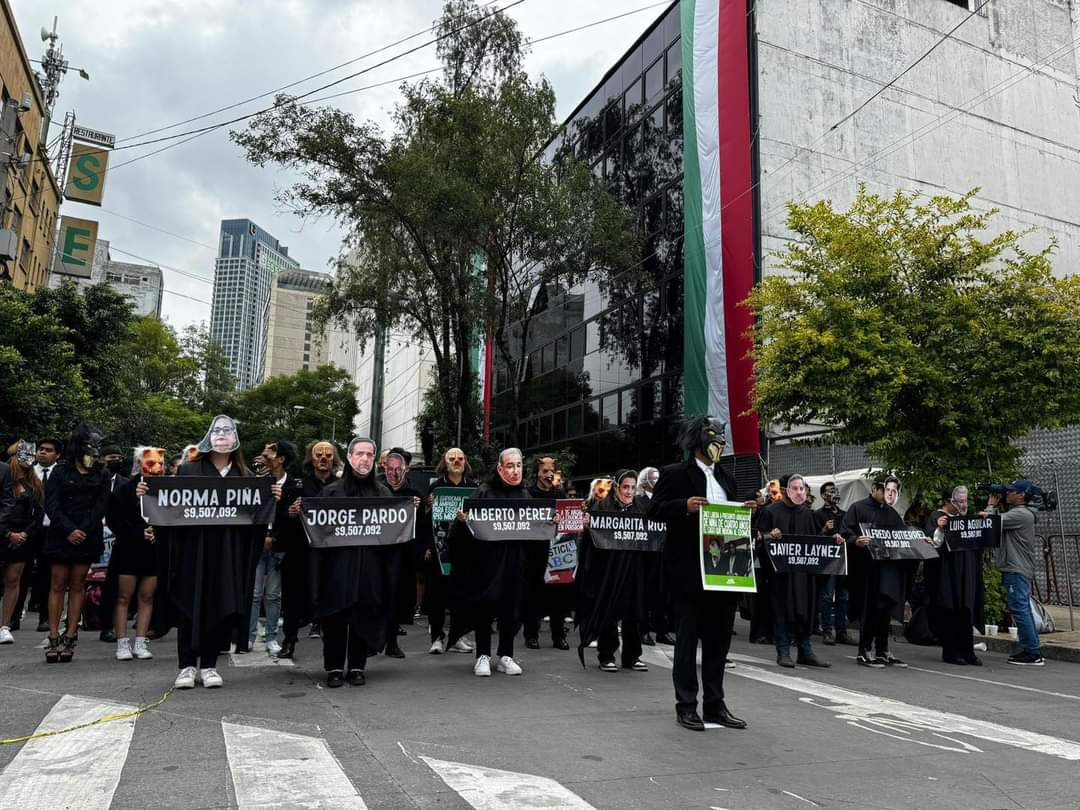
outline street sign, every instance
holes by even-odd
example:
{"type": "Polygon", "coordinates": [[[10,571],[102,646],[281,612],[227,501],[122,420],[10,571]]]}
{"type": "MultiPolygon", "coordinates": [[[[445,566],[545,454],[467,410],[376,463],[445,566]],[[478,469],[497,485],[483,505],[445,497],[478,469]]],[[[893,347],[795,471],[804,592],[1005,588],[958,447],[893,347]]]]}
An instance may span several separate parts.
{"type": "Polygon", "coordinates": [[[84,126],[74,125],[72,135],[73,139],[105,147],[111,150],[115,145],[115,135],[98,131],[84,126]]]}
{"type": "Polygon", "coordinates": [[[59,274],[90,278],[91,270],[98,231],[98,222],[64,216],[61,219],[58,240],[59,251],[53,271],[59,274]]]}
{"type": "Polygon", "coordinates": [[[100,206],[102,201],[105,177],[107,170],[109,152],[99,147],[82,144],[73,144],[65,193],[65,199],[100,206]]]}

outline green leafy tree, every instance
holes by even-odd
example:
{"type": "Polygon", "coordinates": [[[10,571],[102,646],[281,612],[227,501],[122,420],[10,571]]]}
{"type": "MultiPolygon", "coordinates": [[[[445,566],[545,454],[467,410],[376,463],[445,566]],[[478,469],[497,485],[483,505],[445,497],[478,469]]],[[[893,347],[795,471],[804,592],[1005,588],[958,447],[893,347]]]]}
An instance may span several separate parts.
{"type": "Polygon", "coordinates": [[[848,211],[838,211],[828,202],[789,206],[788,224],[797,237],[777,255],[780,272],[765,279],[748,299],[756,311],[754,405],[765,420],[780,424],[821,423],[832,427],[833,441],[866,445],[871,455],[899,474],[929,502],[946,486],[1016,474],[1020,454],[1016,440],[1035,428],[1053,428],[1080,421],[1080,280],[1054,278],[1051,266],[1052,245],[1034,252],[1024,247],[1024,236],[1011,231],[985,236],[997,212],[973,210],[971,196],[925,198],[901,192],[886,199],[861,189],[848,211]]]}
{"type": "Polygon", "coordinates": [[[181,382],[177,395],[188,407],[211,414],[227,413],[234,407],[236,394],[236,383],[229,370],[228,359],[220,345],[210,338],[207,327],[204,323],[197,326],[189,324],[178,339],[183,358],[191,361],[190,372],[181,382]]]}

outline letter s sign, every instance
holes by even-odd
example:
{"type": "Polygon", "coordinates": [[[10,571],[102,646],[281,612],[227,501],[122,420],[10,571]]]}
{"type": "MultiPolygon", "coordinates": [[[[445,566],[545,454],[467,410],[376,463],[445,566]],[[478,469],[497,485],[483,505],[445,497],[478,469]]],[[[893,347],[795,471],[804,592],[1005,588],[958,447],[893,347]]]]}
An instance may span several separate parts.
{"type": "Polygon", "coordinates": [[[108,151],[97,147],[84,144],[74,144],[68,171],[68,179],[65,190],[65,199],[98,206],[102,205],[105,178],[108,168],[108,151]]]}

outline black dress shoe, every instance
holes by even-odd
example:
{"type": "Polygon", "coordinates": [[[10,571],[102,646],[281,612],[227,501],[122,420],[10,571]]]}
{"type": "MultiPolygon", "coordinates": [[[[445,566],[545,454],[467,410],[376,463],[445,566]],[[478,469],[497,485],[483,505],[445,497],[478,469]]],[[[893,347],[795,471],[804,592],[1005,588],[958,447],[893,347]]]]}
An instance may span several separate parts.
{"type": "Polygon", "coordinates": [[[406,655],[395,640],[385,646],[385,655],[389,657],[400,659],[404,658],[406,655]]]}
{"type": "Polygon", "coordinates": [[[116,632],[112,629],[103,629],[99,634],[99,641],[110,643],[115,643],[117,639],[116,632]]]}
{"type": "Polygon", "coordinates": [[[340,688],[345,682],[342,670],[334,670],[327,673],[327,686],[330,688],[340,688]]]}
{"type": "Polygon", "coordinates": [[[534,650],[540,649],[539,639],[534,637],[526,638],[525,643],[526,648],[534,650]]]}
{"type": "Polygon", "coordinates": [[[656,642],[654,638],[651,633],[644,633],[641,638],[641,643],[646,646],[655,646],[656,642]]]}
{"type": "Polygon", "coordinates": [[[695,710],[685,711],[676,711],[678,725],[693,731],[705,731],[705,726],[701,718],[695,710]]]}
{"type": "Polygon", "coordinates": [[[729,712],[726,706],[722,704],[719,712],[704,712],[704,721],[719,724],[729,728],[738,729],[744,729],[748,726],[745,721],[736,717],[729,712]]]}
{"type": "Polygon", "coordinates": [[[345,681],[352,686],[363,686],[366,682],[365,674],[363,670],[350,670],[345,676],[345,681]]]}
{"type": "Polygon", "coordinates": [[[293,659],[295,651],[295,642],[286,640],[282,645],[281,649],[277,656],[278,659],[293,659]]]}
{"type": "Polygon", "coordinates": [[[565,637],[559,637],[554,639],[553,640],[553,648],[561,650],[569,650],[569,645],[565,637]]]}
{"type": "Polygon", "coordinates": [[[396,629],[396,636],[406,636],[407,632],[403,626],[398,625],[396,629]]]}
{"type": "Polygon", "coordinates": [[[669,645],[675,645],[675,637],[668,633],[661,633],[656,636],[656,641],[658,644],[669,645]]]}
{"type": "Polygon", "coordinates": [[[976,666],[982,666],[982,660],[977,656],[973,655],[970,657],[964,658],[963,660],[967,665],[976,666]]]}
{"type": "Polygon", "coordinates": [[[961,666],[966,665],[968,662],[964,659],[960,657],[945,657],[944,655],[942,659],[944,663],[961,666]]]}

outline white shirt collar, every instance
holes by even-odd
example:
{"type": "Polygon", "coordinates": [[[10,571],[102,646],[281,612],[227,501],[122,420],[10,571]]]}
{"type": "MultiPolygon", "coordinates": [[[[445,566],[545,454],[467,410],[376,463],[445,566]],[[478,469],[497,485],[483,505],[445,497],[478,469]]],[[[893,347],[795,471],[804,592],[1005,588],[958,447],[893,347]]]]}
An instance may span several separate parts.
{"type": "Polygon", "coordinates": [[[279,485],[283,485],[286,481],[288,477],[287,473],[286,473],[279,479],[275,482],[279,485]]]}
{"type": "Polygon", "coordinates": [[[221,477],[225,477],[229,475],[232,466],[230,461],[224,467],[219,470],[219,474],[221,477]]]}

